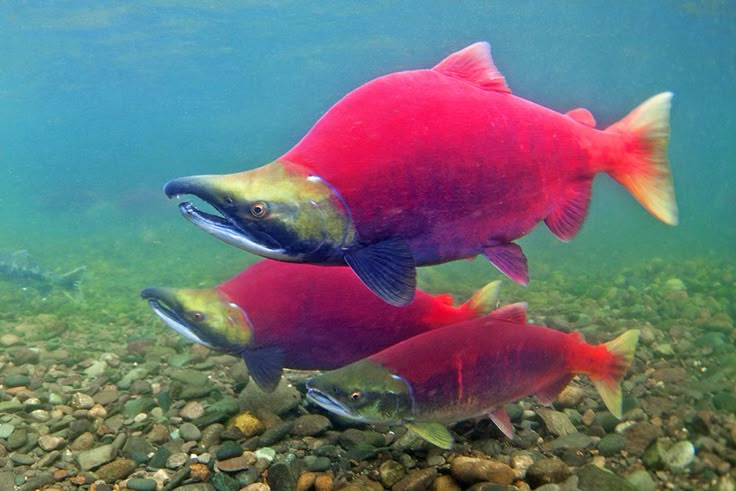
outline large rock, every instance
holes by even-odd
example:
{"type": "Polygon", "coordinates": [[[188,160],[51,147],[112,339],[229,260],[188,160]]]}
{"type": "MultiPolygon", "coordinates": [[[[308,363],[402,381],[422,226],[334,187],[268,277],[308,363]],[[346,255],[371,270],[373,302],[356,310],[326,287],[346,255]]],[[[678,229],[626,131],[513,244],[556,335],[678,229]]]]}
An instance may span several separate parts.
{"type": "Polygon", "coordinates": [[[466,484],[472,484],[483,481],[506,485],[511,484],[514,479],[514,471],[506,464],[494,460],[477,458],[473,457],[459,456],[452,461],[450,470],[453,477],[459,481],[466,484]]]}

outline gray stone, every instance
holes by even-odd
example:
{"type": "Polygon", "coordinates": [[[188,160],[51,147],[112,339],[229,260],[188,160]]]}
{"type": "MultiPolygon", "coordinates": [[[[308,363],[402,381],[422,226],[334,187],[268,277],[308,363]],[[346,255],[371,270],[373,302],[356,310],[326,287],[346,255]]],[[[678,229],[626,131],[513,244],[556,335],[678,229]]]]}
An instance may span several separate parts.
{"type": "Polygon", "coordinates": [[[98,392],[93,396],[93,400],[97,403],[104,405],[110,404],[114,402],[118,399],[119,395],[118,391],[114,389],[110,389],[108,390],[102,390],[98,392]]]}
{"type": "Polygon", "coordinates": [[[15,450],[20,448],[24,446],[28,441],[28,432],[26,428],[16,428],[12,433],[7,440],[6,447],[10,450],[15,450]]]}
{"type": "Polygon", "coordinates": [[[403,478],[406,473],[404,466],[394,460],[386,460],[379,466],[379,476],[382,484],[387,488],[391,488],[396,483],[403,478]]]}
{"type": "Polygon", "coordinates": [[[605,435],[598,443],[598,450],[601,455],[608,457],[616,455],[625,448],[625,441],[624,437],[615,433],[605,435]]]}
{"type": "Polygon", "coordinates": [[[205,415],[198,419],[195,423],[198,427],[207,426],[211,424],[225,421],[240,412],[238,401],[231,397],[226,396],[216,402],[206,409],[205,415]]]}
{"type": "Polygon", "coordinates": [[[191,423],[187,422],[183,423],[179,429],[181,438],[186,441],[199,441],[201,437],[201,432],[198,427],[191,423]]]}
{"type": "Polygon", "coordinates": [[[177,452],[170,455],[166,461],[166,467],[170,469],[177,469],[184,466],[188,462],[189,458],[188,454],[181,452],[177,452]]]}
{"type": "Polygon", "coordinates": [[[202,417],[205,413],[204,407],[202,405],[199,401],[189,401],[179,412],[179,416],[185,420],[190,421],[196,420],[198,418],[202,417]]]}
{"type": "Polygon", "coordinates": [[[81,452],[77,456],[77,460],[82,470],[86,471],[94,469],[113,460],[114,459],[116,451],[112,444],[107,444],[81,452]]]}
{"type": "Polygon", "coordinates": [[[15,429],[15,426],[11,424],[7,423],[2,423],[4,424],[0,424],[0,439],[6,439],[12,434],[15,429]]]}
{"type": "Polygon", "coordinates": [[[634,487],[638,491],[656,491],[657,486],[655,482],[647,471],[643,469],[641,469],[625,476],[626,481],[634,487]]]}
{"type": "Polygon", "coordinates": [[[38,445],[45,451],[51,451],[59,448],[65,445],[66,443],[65,439],[59,436],[51,435],[41,435],[38,440],[38,445]]]}
{"type": "Polygon", "coordinates": [[[295,420],[292,430],[293,434],[300,437],[307,436],[316,436],[326,431],[331,428],[330,420],[325,416],[318,414],[310,414],[301,416],[295,420]]]}
{"type": "Polygon", "coordinates": [[[542,407],[537,409],[536,412],[543,421],[548,431],[554,435],[558,436],[562,436],[577,432],[577,430],[570,420],[568,416],[564,413],[552,410],[552,409],[542,407]]]}
{"type": "Polygon", "coordinates": [[[36,463],[36,458],[31,455],[17,452],[10,453],[10,460],[15,463],[19,465],[30,465],[36,463]]]}
{"type": "Polygon", "coordinates": [[[625,430],[622,434],[625,440],[625,447],[629,453],[635,456],[641,456],[650,444],[657,438],[661,431],[657,426],[647,422],[640,422],[642,423],[637,423],[625,430]]]}
{"type": "Polygon", "coordinates": [[[148,370],[142,367],[137,367],[132,369],[127,373],[123,377],[120,381],[117,382],[117,386],[122,389],[129,389],[132,384],[137,380],[142,379],[148,375],[148,370]]]}
{"type": "Polygon", "coordinates": [[[291,385],[286,379],[282,380],[274,391],[270,393],[262,391],[255,383],[249,383],[241,393],[238,398],[243,410],[257,414],[259,410],[267,410],[279,415],[286,413],[297,406],[301,399],[301,395],[297,388],[291,385]]]}
{"type": "Polygon", "coordinates": [[[122,450],[122,455],[139,463],[146,463],[149,459],[149,454],[154,453],[154,448],[146,438],[135,435],[128,438],[122,450]]]}
{"type": "Polygon", "coordinates": [[[207,374],[198,370],[174,368],[166,371],[165,373],[172,379],[188,385],[199,387],[203,387],[208,385],[209,379],[207,374]]]}
{"type": "Polygon", "coordinates": [[[88,395],[83,393],[77,392],[72,397],[71,402],[71,406],[76,409],[90,409],[94,406],[95,402],[93,398],[88,395]]]}
{"type": "Polygon", "coordinates": [[[138,478],[134,478],[127,481],[127,487],[134,491],[156,491],[157,487],[156,481],[152,479],[138,478]]]}
{"type": "Polygon", "coordinates": [[[280,441],[291,433],[292,428],[294,425],[294,421],[288,421],[279,424],[268,429],[259,437],[259,445],[265,446],[272,445],[280,441]]]}
{"type": "Polygon", "coordinates": [[[2,470],[0,473],[0,490],[13,490],[15,487],[15,476],[13,472],[9,470],[2,470]]]}
{"type": "Polygon", "coordinates": [[[17,491],[32,491],[36,490],[41,489],[55,482],[54,475],[50,472],[43,472],[38,475],[25,481],[23,484],[17,487],[17,491]]]}
{"type": "Polygon", "coordinates": [[[243,453],[243,449],[237,442],[233,441],[226,441],[215,451],[216,458],[219,460],[224,460],[244,454],[243,453]]]}
{"type": "Polygon", "coordinates": [[[294,491],[296,487],[296,479],[287,464],[283,463],[277,463],[268,468],[268,484],[273,490],[286,491],[294,491]]]}
{"type": "Polygon", "coordinates": [[[582,490],[611,491],[637,491],[634,486],[624,479],[608,471],[602,469],[592,464],[588,464],[580,468],[577,473],[579,480],[578,486],[582,490]]]}
{"type": "Polygon", "coordinates": [[[4,383],[7,387],[13,387],[28,386],[31,380],[27,375],[19,374],[9,374],[5,376],[4,383]]]}
{"type": "Polygon", "coordinates": [[[548,443],[549,447],[554,450],[565,449],[585,449],[593,446],[594,443],[591,437],[583,433],[575,432],[560,437],[548,443]]]}
{"type": "Polygon", "coordinates": [[[320,457],[312,455],[307,455],[304,460],[308,471],[317,472],[323,472],[329,470],[331,466],[331,459],[327,457],[320,457]]]}

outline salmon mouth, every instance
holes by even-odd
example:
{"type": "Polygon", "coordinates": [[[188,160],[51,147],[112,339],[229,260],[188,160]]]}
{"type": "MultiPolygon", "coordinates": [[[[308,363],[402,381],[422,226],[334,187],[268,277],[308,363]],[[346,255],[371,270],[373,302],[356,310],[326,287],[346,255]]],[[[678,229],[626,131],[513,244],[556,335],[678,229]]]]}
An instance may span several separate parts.
{"type": "Polygon", "coordinates": [[[312,385],[308,382],[306,386],[307,390],[306,397],[312,403],[332,413],[357,421],[361,421],[360,417],[356,416],[354,412],[347,406],[338,400],[326,394],[322,391],[311,386],[312,385]]]}
{"type": "Polygon", "coordinates": [[[160,288],[145,288],[140,292],[141,297],[146,300],[153,311],[166,325],[181,335],[193,342],[212,347],[210,343],[201,338],[192,327],[172,306],[173,303],[168,292],[164,289],[160,288]]]}
{"type": "Polygon", "coordinates": [[[273,259],[286,260],[290,259],[286,249],[269,235],[258,231],[246,230],[238,226],[237,223],[223,215],[217,215],[200,210],[191,201],[185,201],[180,203],[178,207],[182,216],[194,225],[224,242],[252,253],[273,259]]]}

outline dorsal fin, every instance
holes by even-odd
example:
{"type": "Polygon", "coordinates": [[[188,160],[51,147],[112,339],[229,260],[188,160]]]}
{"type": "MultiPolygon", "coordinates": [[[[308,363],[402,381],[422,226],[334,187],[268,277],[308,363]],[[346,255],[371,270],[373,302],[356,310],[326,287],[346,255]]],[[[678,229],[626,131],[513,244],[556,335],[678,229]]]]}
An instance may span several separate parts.
{"type": "Polygon", "coordinates": [[[498,320],[503,320],[515,323],[526,323],[527,304],[525,301],[507,305],[495,310],[488,315],[491,317],[498,320]]]}
{"type": "Polygon", "coordinates": [[[504,77],[496,67],[492,59],[490,45],[486,42],[478,42],[450,55],[432,69],[448,76],[463,80],[485,90],[512,93],[506,83],[504,77]]]}
{"type": "Polygon", "coordinates": [[[584,108],[577,108],[571,110],[566,113],[567,116],[576,121],[584,125],[595,128],[596,126],[596,122],[591,112],[584,108]]]}

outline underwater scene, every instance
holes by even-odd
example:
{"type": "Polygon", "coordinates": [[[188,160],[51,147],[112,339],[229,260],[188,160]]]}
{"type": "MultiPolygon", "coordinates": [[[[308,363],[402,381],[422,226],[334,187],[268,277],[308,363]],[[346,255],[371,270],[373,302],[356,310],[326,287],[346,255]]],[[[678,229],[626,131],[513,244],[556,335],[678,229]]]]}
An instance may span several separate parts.
{"type": "Polygon", "coordinates": [[[468,490],[736,490],[736,101],[736,3],[719,0],[591,1],[343,2],[162,0],[158,2],[0,2],[0,485],[0,490],[441,491],[468,490]]]}

